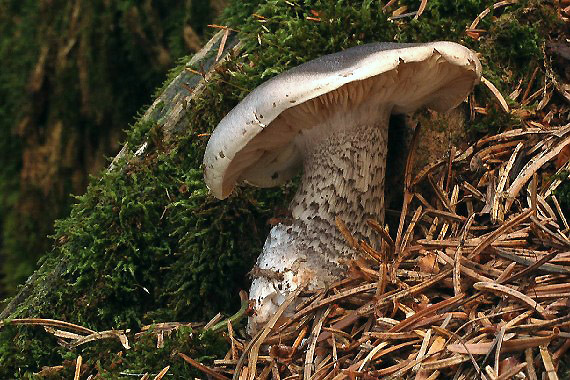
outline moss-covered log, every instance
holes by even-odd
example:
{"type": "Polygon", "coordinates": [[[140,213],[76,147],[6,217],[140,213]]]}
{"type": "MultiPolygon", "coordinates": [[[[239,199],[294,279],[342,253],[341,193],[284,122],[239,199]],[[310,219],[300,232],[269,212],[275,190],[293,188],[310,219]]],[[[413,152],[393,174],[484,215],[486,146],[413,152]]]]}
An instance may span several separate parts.
{"type": "MultiPolygon", "coordinates": [[[[512,4],[481,19],[477,28],[486,32],[464,32],[474,19],[494,2],[473,1],[457,2],[447,0],[429,1],[421,17],[395,15],[376,1],[264,1],[234,1],[226,11],[223,23],[238,33],[223,31],[215,37],[206,54],[182,64],[163,87],[158,98],[128,133],[127,144],[108,170],[92,181],[86,194],[79,198],[69,217],[57,223],[55,245],[41,267],[2,314],[3,318],[38,317],[63,319],[98,330],[132,327],[159,321],[203,319],[217,311],[238,309],[237,289],[247,286],[246,275],[261,247],[267,228],[266,220],[287,202],[291,188],[268,191],[241,189],[238,194],[221,203],[209,196],[202,180],[201,161],[208,134],[226,112],[255,86],[281,71],[321,55],[375,40],[408,42],[444,39],[460,42],[481,53],[485,76],[506,96],[521,82],[532,91],[540,89],[544,78],[542,47],[546,40],[562,38],[564,27],[553,5],[534,2],[512,4]],[[223,47],[220,60],[216,62],[220,43],[223,47]],[[536,80],[528,80],[538,66],[536,80]]],[[[5,364],[0,375],[11,377],[36,372],[44,365],[55,365],[80,353],[88,360],[86,371],[101,373],[101,368],[158,371],[168,363],[179,365],[175,376],[187,378],[189,374],[176,355],[176,346],[155,354],[155,362],[145,361],[149,351],[128,350],[125,360],[104,353],[121,351],[120,345],[109,347],[87,345],[73,352],[55,346],[48,337],[30,327],[13,327],[0,331],[0,359],[5,364]]],[[[477,89],[477,99],[488,112],[476,115],[465,124],[470,133],[482,133],[524,124],[522,114],[502,112],[492,94],[482,87],[477,89]]],[[[399,5],[415,11],[420,1],[402,1],[399,5]]]]}

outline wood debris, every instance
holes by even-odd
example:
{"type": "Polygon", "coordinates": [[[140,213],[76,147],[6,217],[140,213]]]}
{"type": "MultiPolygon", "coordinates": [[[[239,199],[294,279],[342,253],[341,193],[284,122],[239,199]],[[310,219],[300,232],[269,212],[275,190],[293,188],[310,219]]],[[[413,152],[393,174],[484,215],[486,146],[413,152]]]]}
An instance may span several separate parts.
{"type": "Polygon", "coordinates": [[[378,242],[358,242],[340,221],[336,222],[349,244],[362,253],[361,259],[353,262],[346,279],[320,292],[299,292],[296,310],[287,319],[282,315],[250,342],[231,331],[232,350],[226,355],[240,360],[216,361],[214,371],[234,379],[442,379],[450,378],[519,379],[558,378],[559,361],[570,348],[570,239],[567,216],[552,192],[557,156],[570,142],[570,107],[561,106],[550,116],[561,123],[544,123],[537,114],[530,127],[512,130],[483,138],[464,150],[453,149],[448,157],[419,171],[415,176],[407,175],[406,196],[396,239],[391,239],[387,228],[374,221],[368,221],[378,233],[378,242]],[[375,251],[372,243],[381,243],[382,249],[375,251]]]}

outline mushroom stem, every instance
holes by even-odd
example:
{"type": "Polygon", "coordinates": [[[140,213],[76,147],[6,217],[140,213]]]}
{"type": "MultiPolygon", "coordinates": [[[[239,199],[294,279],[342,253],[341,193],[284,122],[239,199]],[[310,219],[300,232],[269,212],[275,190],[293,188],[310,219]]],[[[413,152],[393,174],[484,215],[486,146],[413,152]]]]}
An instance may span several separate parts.
{"type": "Polygon", "coordinates": [[[250,299],[255,302],[256,315],[250,319],[248,326],[250,332],[256,331],[258,327],[271,317],[290,292],[305,283],[312,289],[321,288],[337,280],[345,273],[348,261],[356,256],[357,252],[349,246],[335,225],[335,218],[340,217],[357,239],[363,239],[373,243],[371,230],[365,221],[370,217],[382,222],[384,218],[384,188],[389,118],[392,107],[367,103],[349,112],[342,109],[312,129],[304,129],[294,142],[303,153],[304,171],[300,186],[290,206],[293,221],[290,225],[279,224],[273,228],[265,243],[262,253],[257,261],[258,277],[254,278],[250,292],[250,299]]]}

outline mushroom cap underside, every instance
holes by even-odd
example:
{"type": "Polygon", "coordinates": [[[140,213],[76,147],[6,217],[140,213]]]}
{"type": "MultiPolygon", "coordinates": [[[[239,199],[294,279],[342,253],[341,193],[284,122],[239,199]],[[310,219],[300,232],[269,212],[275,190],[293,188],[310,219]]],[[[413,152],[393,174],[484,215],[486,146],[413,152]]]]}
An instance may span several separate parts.
{"type": "Polygon", "coordinates": [[[242,181],[261,187],[269,187],[281,184],[290,179],[296,173],[302,158],[295,141],[301,137],[304,130],[309,129],[336,115],[349,113],[355,110],[361,113],[372,107],[390,107],[392,113],[408,113],[425,106],[436,111],[446,111],[459,105],[468,95],[481,76],[481,65],[474,52],[456,43],[443,41],[421,44],[378,43],[360,46],[318,58],[282,73],[256,88],[222,119],[210,137],[204,157],[205,181],[213,195],[221,199],[228,197],[237,182],[242,181]]]}

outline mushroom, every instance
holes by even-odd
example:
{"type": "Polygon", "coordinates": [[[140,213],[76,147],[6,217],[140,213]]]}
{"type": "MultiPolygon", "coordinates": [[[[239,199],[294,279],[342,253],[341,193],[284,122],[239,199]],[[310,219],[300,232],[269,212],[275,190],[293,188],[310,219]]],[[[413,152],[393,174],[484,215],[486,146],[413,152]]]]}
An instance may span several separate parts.
{"type": "Polygon", "coordinates": [[[410,113],[424,106],[436,111],[445,111],[460,105],[481,77],[481,64],[472,50],[451,42],[435,42],[424,44],[374,43],[356,47],[321,57],[280,74],[257,87],[223,118],[210,137],[204,156],[205,182],[213,195],[221,199],[228,197],[237,183],[242,182],[261,187],[277,186],[291,179],[302,166],[303,172],[300,185],[290,205],[291,223],[274,225],[257,261],[255,274],[249,296],[254,302],[255,315],[249,319],[248,330],[254,332],[273,315],[288,294],[305,283],[310,290],[325,287],[343,276],[348,261],[358,253],[345,242],[335,223],[336,218],[340,218],[356,238],[372,241],[372,232],[365,220],[372,218],[384,222],[384,188],[389,120],[391,115],[410,113]]]}

